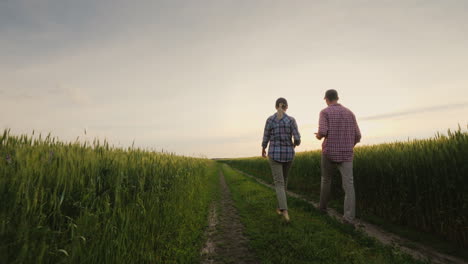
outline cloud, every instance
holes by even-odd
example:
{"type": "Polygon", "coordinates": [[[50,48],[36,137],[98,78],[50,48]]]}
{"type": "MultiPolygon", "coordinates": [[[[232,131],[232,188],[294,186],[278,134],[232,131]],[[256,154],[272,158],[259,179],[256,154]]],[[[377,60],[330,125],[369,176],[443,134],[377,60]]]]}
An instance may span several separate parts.
{"type": "Polygon", "coordinates": [[[34,99],[37,98],[32,94],[31,94],[26,91],[22,90],[11,92],[4,90],[0,90],[0,95],[2,95],[2,99],[4,99],[16,101],[22,101],[34,99]]]}
{"type": "Polygon", "coordinates": [[[0,90],[0,95],[2,95],[2,98],[8,100],[12,100],[16,102],[27,102],[33,100],[44,100],[49,103],[70,106],[86,106],[91,104],[91,98],[83,89],[73,88],[64,88],[60,84],[55,87],[47,90],[45,89],[40,89],[36,90],[30,89],[19,88],[11,90],[0,90]]]}
{"type": "Polygon", "coordinates": [[[145,130],[147,131],[168,129],[167,128],[164,124],[144,124],[138,123],[140,124],[104,124],[88,125],[88,128],[94,130],[106,131],[111,130],[118,130],[122,131],[135,130],[145,130]]]}
{"type": "Polygon", "coordinates": [[[378,120],[391,119],[397,117],[407,116],[422,113],[432,112],[439,111],[444,111],[458,109],[468,107],[468,102],[462,102],[464,103],[449,104],[429,107],[419,108],[409,110],[390,113],[370,116],[360,118],[361,121],[378,120]]]}
{"type": "Polygon", "coordinates": [[[88,94],[83,91],[82,89],[70,88],[71,89],[66,89],[65,97],[69,99],[70,101],[76,105],[84,106],[92,104],[91,103],[91,99],[88,95],[88,94]]]}
{"type": "Polygon", "coordinates": [[[68,105],[81,106],[87,106],[91,104],[91,97],[82,89],[70,87],[66,87],[66,89],[63,85],[59,84],[57,86],[47,91],[47,95],[51,96],[61,103],[64,103],[68,105]]]}

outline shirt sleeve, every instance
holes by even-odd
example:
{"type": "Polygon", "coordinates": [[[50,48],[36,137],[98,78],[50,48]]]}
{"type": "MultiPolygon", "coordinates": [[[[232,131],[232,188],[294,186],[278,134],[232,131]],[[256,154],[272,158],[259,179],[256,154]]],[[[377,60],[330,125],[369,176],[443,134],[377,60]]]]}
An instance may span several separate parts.
{"type": "Polygon", "coordinates": [[[265,148],[267,147],[268,143],[270,140],[270,119],[268,118],[265,125],[263,137],[262,143],[262,147],[265,148]]]}
{"type": "Polygon", "coordinates": [[[292,133],[294,140],[294,144],[295,146],[299,146],[301,142],[301,136],[299,132],[297,123],[295,119],[293,119],[292,122],[292,133]]]}
{"type": "Polygon", "coordinates": [[[322,137],[326,137],[328,134],[328,116],[326,112],[322,110],[320,113],[319,122],[319,126],[318,135],[322,137]]]}
{"type": "Polygon", "coordinates": [[[355,125],[355,145],[360,142],[361,138],[361,134],[360,129],[358,125],[355,117],[353,113],[353,117],[355,125]]]}

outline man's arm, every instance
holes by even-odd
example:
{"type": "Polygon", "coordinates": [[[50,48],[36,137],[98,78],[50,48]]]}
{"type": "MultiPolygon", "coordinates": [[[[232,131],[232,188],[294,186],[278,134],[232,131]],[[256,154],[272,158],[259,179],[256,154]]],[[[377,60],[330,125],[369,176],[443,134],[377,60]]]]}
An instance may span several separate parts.
{"type": "Polygon", "coordinates": [[[266,149],[268,144],[270,140],[270,119],[267,119],[264,130],[263,138],[262,143],[262,157],[266,157],[266,149]]]}
{"type": "Polygon", "coordinates": [[[292,133],[294,140],[294,146],[299,146],[301,142],[301,137],[299,132],[297,123],[295,119],[293,119],[292,122],[292,133]]]}
{"type": "Polygon", "coordinates": [[[319,129],[317,134],[316,132],[316,138],[320,140],[321,139],[328,136],[328,117],[325,111],[322,110],[320,113],[319,122],[319,129]]]}
{"type": "Polygon", "coordinates": [[[353,113],[353,117],[355,126],[355,141],[354,145],[355,145],[360,142],[362,136],[361,135],[360,129],[358,125],[355,117],[353,113]]]}

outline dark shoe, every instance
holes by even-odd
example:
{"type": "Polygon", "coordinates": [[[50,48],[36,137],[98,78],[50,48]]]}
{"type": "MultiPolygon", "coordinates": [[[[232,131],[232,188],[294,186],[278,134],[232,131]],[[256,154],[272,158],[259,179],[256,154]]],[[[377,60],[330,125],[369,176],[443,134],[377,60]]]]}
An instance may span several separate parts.
{"type": "Polygon", "coordinates": [[[365,228],[365,226],[362,222],[358,221],[355,220],[355,227],[358,228],[365,228]]]}
{"type": "Polygon", "coordinates": [[[356,229],[356,224],[353,222],[351,222],[345,219],[343,219],[342,223],[348,226],[352,227],[352,229],[356,229]]]}
{"type": "Polygon", "coordinates": [[[277,207],[276,212],[278,215],[282,215],[282,210],[278,208],[277,207]]]}
{"type": "Polygon", "coordinates": [[[318,208],[320,214],[324,215],[328,215],[328,211],[327,208],[318,208]]]}

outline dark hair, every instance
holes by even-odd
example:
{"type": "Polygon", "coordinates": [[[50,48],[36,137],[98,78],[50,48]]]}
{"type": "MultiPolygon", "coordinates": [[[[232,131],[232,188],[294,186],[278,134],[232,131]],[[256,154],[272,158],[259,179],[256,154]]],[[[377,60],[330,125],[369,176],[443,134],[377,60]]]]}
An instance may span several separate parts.
{"type": "Polygon", "coordinates": [[[279,107],[281,103],[285,106],[288,106],[287,100],[284,98],[281,97],[277,99],[275,105],[276,109],[277,108],[279,107]]]}
{"type": "Polygon", "coordinates": [[[323,99],[328,99],[330,101],[335,101],[339,99],[337,91],[333,89],[329,89],[331,90],[327,90],[325,94],[325,98],[323,99]]]}

